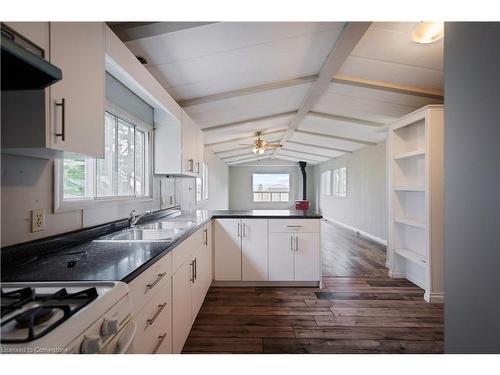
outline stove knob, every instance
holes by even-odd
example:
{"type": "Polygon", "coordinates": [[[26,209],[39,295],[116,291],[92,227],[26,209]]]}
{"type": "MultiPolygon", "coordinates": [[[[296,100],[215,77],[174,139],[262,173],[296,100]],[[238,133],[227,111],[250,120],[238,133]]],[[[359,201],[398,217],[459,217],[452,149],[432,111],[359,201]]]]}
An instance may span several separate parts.
{"type": "Polygon", "coordinates": [[[104,319],[100,329],[101,337],[105,337],[109,336],[118,332],[119,325],[118,320],[113,319],[113,320],[104,319]]]}
{"type": "Polygon", "coordinates": [[[80,349],[80,353],[85,354],[94,354],[99,352],[102,344],[99,336],[89,336],[85,337],[81,345],[80,349]]]}

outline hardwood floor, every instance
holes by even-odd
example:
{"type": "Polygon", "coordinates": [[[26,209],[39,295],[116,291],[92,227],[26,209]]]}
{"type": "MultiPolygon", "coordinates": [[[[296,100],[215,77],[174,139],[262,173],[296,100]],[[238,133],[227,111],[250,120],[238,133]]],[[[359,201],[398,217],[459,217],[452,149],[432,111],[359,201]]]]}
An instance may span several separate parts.
{"type": "Polygon", "coordinates": [[[324,222],[322,228],[323,270],[323,288],[211,287],[183,349],[183,353],[443,353],[443,305],[427,304],[423,298],[424,291],[407,280],[389,278],[385,266],[385,247],[333,224],[324,222]]]}

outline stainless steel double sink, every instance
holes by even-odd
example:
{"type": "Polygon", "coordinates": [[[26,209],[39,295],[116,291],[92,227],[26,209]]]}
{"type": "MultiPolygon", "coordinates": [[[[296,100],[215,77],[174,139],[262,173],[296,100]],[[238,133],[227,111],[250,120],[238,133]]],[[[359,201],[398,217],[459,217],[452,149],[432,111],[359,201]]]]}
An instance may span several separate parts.
{"type": "Polygon", "coordinates": [[[93,242],[160,242],[171,241],[180,235],[186,230],[193,226],[195,223],[191,221],[159,221],[157,222],[149,223],[120,231],[95,240],[93,242]]]}

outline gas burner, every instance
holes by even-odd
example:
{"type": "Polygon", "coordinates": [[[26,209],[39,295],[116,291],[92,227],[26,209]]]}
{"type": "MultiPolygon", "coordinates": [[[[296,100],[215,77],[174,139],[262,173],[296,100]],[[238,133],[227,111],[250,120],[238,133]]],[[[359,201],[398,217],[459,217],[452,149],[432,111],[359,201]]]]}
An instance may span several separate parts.
{"type": "Polygon", "coordinates": [[[15,317],[16,324],[16,328],[28,328],[32,326],[36,326],[47,321],[52,317],[54,313],[53,309],[45,307],[35,307],[30,309],[23,312],[15,317]]]}
{"type": "Polygon", "coordinates": [[[98,293],[95,287],[93,287],[73,293],[69,293],[63,288],[52,294],[39,294],[31,288],[24,288],[4,293],[2,290],[2,303],[1,343],[20,343],[33,341],[43,336],[61,324],[81,309],[86,306],[98,297],[98,293]]]}
{"type": "Polygon", "coordinates": [[[8,292],[1,291],[1,317],[21,308],[29,302],[34,300],[34,292],[32,288],[28,287],[8,292]]]}

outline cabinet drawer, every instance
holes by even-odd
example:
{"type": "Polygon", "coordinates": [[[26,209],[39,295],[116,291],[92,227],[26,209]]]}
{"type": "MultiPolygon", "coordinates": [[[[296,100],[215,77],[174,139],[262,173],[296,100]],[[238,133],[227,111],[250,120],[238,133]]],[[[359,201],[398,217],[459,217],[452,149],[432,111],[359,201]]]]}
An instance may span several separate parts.
{"type": "Polygon", "coordinates": [[[171,274],[171,267],[172,261],[171,254],[167,254],[131,282],[129,284],[130,293],[133,305],[133,316],[136,315],[157,292],[165,289],[165,286],[170,278],[171,274]]]}
{"type": "Polygon", "coordinates": [[[190,236],[187,238],[180,244],[171,252],[172,256],[172,271],[174,274],[190,256],[203,244],[205,239],[205,235],[204,230],[205,226],[203,226],[190,236]]]}
{"type": "Polygon", "coordinates": [[[135,318],[137,326],[137,332],[134,341],[134,352],[142,354],[163,353],[171,353],[171,319],[172,315],[171,294],[171,281],[169,280],[163,289],[156,294],[139,313],[135,318]]]}
{"type": "Polygon", "coordinates": [[[304,232],[319,233],[320,231],[320,220],[314,219],[269,219],[269,232],[274,233],[304,232]]]}

